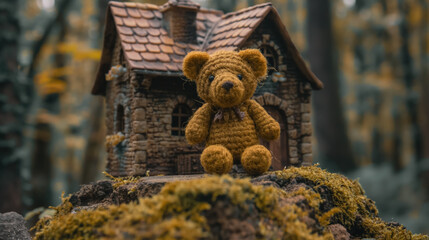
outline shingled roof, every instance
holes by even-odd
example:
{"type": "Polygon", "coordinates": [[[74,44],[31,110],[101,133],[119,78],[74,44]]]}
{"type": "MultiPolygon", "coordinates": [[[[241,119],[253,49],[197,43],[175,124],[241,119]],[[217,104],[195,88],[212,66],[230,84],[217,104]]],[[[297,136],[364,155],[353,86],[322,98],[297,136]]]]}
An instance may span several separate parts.
{"type": "Polygon", "coordinates": [[[243,9],[239,11],[230,13],[224,15],[213,28],[209,34],[207,39],[204,44],[203,49],[210,53],[214,52],[220,49],[227,50],[235,50],[240,47],[242,43],[244,43],[254,30],[262,21],[267,14],[273,9],[271,3],[266,3],[243,9]]]}
{"type": "Polygon", "coordinates": [[[221,11],[205,9],[201,9],[195,5],[191,5],[199,10],[196,16],[197,44],[178,42],[173,40],[162,26],[162,11],[169,4],[176,4],[171,1],[160,7],[156,5],[125,2],[126,3],[109,1],[102,57],[92,93],[105,95],[105,75],[111,67],[111,61],[116,33],[119,37],[125,57],[130,66],[133,70],[149,74],[182,76],[182,60],[188,52],[196,50],[206,51],[210,53],[219,50],[236,50],[240,48],[269,13],[273,13],[276,24],[285,40],[290,54],[294,59],[301,71],[316,90],[323,87],[322,83],[309,69],[292,42],[277,12],[270,3],[261,4],[223,15],[221,11]]]}

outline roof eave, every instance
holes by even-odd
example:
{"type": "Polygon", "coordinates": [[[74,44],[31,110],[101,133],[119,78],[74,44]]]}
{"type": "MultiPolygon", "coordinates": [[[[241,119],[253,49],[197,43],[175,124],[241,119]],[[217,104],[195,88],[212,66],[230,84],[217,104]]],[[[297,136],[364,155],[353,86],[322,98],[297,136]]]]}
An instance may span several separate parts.
{"type": "Polygon", "coordinates": [[[131,70],[137,74],[149,75],[156,76],[167,76],[176,77],[180,77],[184,76],[182,71],[173,72],[171,71],[161,71],[149,70],[137,69],[133,69],[131,70]]]}
{"type": "Polygon", "coordinates": [[[108,70],[110,68],[112,55],[113,55],[113,50],[116,39],[116,28],[111,26],[114,26],[113,17],[111,13],[110,3],[106,13],[106,22],[103,37],[102,55],[98,67],[96,77],[91,93],[94,95],[99,95],[106,96],[106,85],[105,74],[108,70]]]}

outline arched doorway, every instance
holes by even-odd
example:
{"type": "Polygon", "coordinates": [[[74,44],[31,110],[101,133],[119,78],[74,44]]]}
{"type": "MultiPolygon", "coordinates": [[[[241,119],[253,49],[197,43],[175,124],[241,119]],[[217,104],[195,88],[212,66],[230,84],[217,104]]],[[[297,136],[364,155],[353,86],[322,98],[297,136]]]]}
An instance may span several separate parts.
{"type": "Polygon", "coordinates": [[[272,155],[272,164],[271,166],[272,170],[281,170],[288,165],[288,148],[287,129],[287,125],[286,118],[283,112],[276,107],[272,106],[264,106],[265,109],[280,125],[281,130],[279,139],[269,142],[261,139],[261,144],[265,146],[269,150],[271,151],[272,155]]]}

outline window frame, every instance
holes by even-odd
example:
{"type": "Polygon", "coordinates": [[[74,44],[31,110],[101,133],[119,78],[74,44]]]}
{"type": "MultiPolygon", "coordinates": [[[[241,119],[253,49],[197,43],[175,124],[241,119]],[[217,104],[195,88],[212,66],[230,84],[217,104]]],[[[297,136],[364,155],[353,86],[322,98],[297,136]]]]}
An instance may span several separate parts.
{"type": "Polygon", "coordinates": [[[274,72],[279,71],[277,70],[278,68],[279,60],[274,48],[267,44],[263,44],[259,46],[260,51],[267,60],[267,67],[268,75],[270,75],[274,72]],[[270,64],[269,58],[271,58],[273,63],[271,67],[270,64]]]}
{"type": "Polygon", "coordinates": [[[185,104],[181,103],[183,104],[177,104],[175,108],[173,110],[171,116],[172,116],[171,129],[171,135],[181,137],[185,136],[186,123],[188,122],[192,114],[192,111],[190,107],[185,104]],[[174,117],[177,117],[177,125],[174,124],[174,117]]]}

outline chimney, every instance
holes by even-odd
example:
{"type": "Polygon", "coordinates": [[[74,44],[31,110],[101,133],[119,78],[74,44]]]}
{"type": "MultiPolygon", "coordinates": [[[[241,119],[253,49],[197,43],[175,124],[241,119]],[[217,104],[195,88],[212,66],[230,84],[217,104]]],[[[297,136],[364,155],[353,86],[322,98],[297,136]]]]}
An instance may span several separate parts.
{"type": "Polygon", "coordinates": [[[162,5],[160,10],[163,15],[163,26],[168,32],[170,37],[175,41],[189,43],[197,44],[196,23],[196,16],[199,9],[200,5],[189,0],[169,0],[166,4],[162,5]]]}

